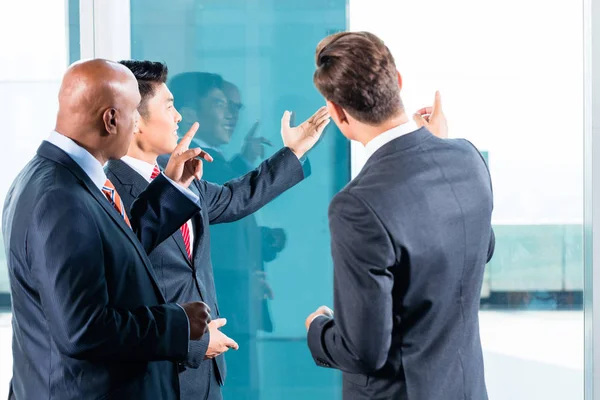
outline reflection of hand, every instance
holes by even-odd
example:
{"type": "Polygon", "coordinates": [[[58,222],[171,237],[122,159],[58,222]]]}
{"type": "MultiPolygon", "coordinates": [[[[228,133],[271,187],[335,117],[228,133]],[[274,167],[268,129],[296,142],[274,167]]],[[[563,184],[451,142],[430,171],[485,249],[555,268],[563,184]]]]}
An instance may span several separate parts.
{"type": "Polygon", "coordinates": [[[448,129],[447,120],[443,112],[441,102],[441,96],[438,90],[435,94],[434,103],[432,107],[424,107],[417,111],[412,117],[419,127],[425,127],[436,136],[443,138],[448,138],[448,129]]]}
{"type": "Polygon", "coordinates": [[[212,321],[208,326],[210,334],[210,339],[208,348],[204,359],[210,359],[218,356],[222,354],[230,349],[238,350],[239,346],[236,342],[221,332],[219,329],[220,328],[226,325],[227,320],[223,318],[219,318],[212,321]]]}
{"type": "Polygon", "coordinates": [[[212,162],[213,158],[207,153],[199,148],[188,149],[191,142],[200,125],[196,121],[181,140],[173,152],[165,169],[164,174],[173,181],[186,188],[189,186],[194,179],[201,179],[203,168],[202,160],[198,159],[197,156],[207,161],[212,162]]]}
{"type": "Polygon", "coordinates": [[[326,107],[322,107],[307,120],[297,127],[290,127],[291,112],[285,110],[281,123],[281,132],[284,144],[286,147],[290,148],[299,159],[316,144],[325,128],[330,121],[330,117],[326,107]]]}
{"type": "Polygon", "coordinates": [[[326,306],[321,306],[314,312],[309,315],[305,321],[306,330],[308,331],[312,322],[317,316],[322,315],[331,318],[333,318],[333,310],[326,306]]]}
{"type": "Polygon", "coordinates": [[[262,271],[255,271],[254,275],[257,280],[259,292],[262,298],[272,300],[274,299],[274,293],[272,289],[267,280],[266,272],[262,271]]]}
{"type": "Polygon", "coordinates": [[[263,137],[255,137],[255,135],[259,125],[259,121],[256,121],[246,136],[244,144],[242,150],[242,154],[245,159],[251,163],[253,163],[257,158],[264,159],[264,145],[272,146],[272,142],[263,137]]]}

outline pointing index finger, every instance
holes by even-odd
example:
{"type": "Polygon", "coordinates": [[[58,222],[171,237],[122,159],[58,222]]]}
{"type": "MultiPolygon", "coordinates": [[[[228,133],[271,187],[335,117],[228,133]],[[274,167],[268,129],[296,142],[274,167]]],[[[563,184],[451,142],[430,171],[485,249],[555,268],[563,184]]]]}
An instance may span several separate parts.
{"type": "Polygon", "coordinates": [[[174,152],[175,154],[180,153],[188,149],[191,142],[199,127],[199,123],[195,122],[181,140],[177,146],[174,152]]]}

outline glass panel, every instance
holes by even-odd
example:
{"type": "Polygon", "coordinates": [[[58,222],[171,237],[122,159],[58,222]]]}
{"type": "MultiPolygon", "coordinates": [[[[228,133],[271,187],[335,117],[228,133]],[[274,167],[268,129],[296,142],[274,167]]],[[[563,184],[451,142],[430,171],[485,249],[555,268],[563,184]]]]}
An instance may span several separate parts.
{"type": "MultiPolygon", "coordinates": [[[[197,136],[217,160],[204,166],[204,178],[221,184],[247,171],[281,147],[280,122],[284,110],[294,110],[296,123],[302,122],[325,103],[312,84],[315,48],[318,41],[330,33],[346,29],[346,4],[345,0],[241,1],[189,1],[131,0],[132,58],[167,62],[170,73],[170,87],[184,119],[179,131],[184,134],[192,120],[182,107],[190,108],[202,126],[197,136]],[[205,73],[217,74],[229,83],[204,94],[190,86],[173,84],[183,72],[203,72],[199,79],[207,85],[216,78],[205,73]],[[246,140],[256,121],[260,121],[254,136],[266,138],[272,145],[255,146],[257,151],[244,151],[246,140]]],[[[338,372],[315,367],[307,347],[304,320],[319,304],[332,304],[332,265],[330,253],[327,208],[330,200],[349,179],[349,145],[341,135],[331,126],[309,157],[313,175],[275,200],[252,216],[233,224],[213,226],[210,231],[219,312],[229,322],[222,331],[240,343],[240,350],[227,352],[227,378],[223,392],[225,399],[276,399],[339,398],[341,380],[338,372]],[[273,300],[264,300],[258,284],[261,271],[274,293],[273,300]]]]}
{"type": "MultiPolygon", "coordinates": [[[[2,2],[0,13],[0,36],[11,40],[0,40],[0,120],[4,133],[2,139],[4,148],[2,173],[0,179],[0,200],[3,205],[5,196],[15,176],[33,156],[40,143],[54,127],[57,109],[57,95],[62,75],[69,62],[77,59],[79,51],[78,32],[79,28],[78,1],[51,1],[47,2],[17,1],[2,2]],[[72,35],[73,31],[77,32],[76,36],[72,35]],[[31,11],[34,6],[35,12],[31,11]]],[[[0,348],[2,348],[0,360],[0,396],[5,396],[12,373],[11,340],[12,333],[10,325],[10,303],[8,275],[4,245],[0,249],[0,348]]]]}
{"type": "Polygon", "coordinates": [[[550,2],[512,0],[494,4],[469,0],[406,2],[390,2],[382,0],[351,0],[349,13],[351,30],[369,30],[383,37],[396,57],[397,65],[404,78],[403,99],[410,113],[431,103],[435,89],[441,91],[451,136],[469,138],[485,155],[491,172],[495,196],[494,226],[496,234],[496,252],[487,269],[483,287],[480,325],[490,399],[583,399],[584,353],[584,334],[582,303],[584,262],[583,257],[583,57],[582,2],[565,0],[550,2]]]}

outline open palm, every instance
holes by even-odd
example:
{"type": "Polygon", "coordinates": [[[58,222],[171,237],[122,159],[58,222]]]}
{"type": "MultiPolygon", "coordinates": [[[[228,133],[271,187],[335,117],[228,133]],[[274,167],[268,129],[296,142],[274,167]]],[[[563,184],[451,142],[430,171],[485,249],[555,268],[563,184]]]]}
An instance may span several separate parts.
{"type": "Polygon", "coordinates": [[[290,126],[291,113],[285,110],[281,123],[281,132],[284,145],[289,148],[300,158],[316,144],[330,120],[330,117],[326,107],[322,107],[308,119],[295,128],[290,126]]]}

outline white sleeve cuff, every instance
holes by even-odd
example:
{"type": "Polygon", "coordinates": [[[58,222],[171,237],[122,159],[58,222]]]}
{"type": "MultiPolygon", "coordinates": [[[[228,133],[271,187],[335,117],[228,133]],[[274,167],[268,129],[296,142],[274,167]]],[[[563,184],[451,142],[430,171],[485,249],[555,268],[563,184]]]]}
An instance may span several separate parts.
{"type": "Polygon", "coordinates": [[[163,173],[162,173],[164,177],[194,203],[198,203],[199,199],[199,197],[189,189],[182,186],[172,180],[163,173]]]}

